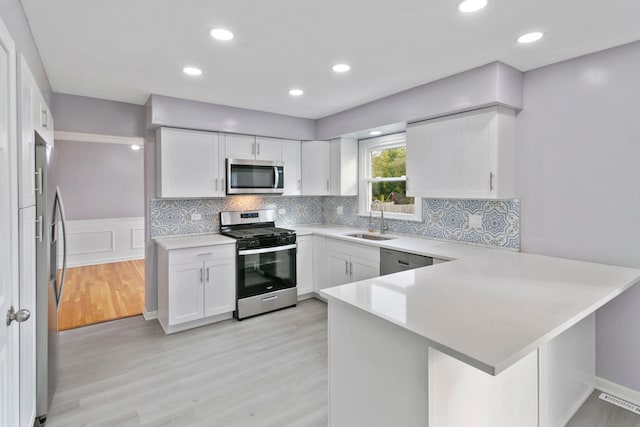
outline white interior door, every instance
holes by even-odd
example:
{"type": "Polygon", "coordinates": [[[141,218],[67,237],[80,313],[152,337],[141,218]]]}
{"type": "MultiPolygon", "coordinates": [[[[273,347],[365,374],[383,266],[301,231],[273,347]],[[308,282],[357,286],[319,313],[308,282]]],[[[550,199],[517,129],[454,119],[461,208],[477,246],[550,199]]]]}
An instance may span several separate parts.
{"type": "Polygon", "coordinates": [[[19,219],[20,235],[20,260],[19,264],[20,272],[20,289],[19,294],[20,308],[29,310],[31,314],[30,320],[19,324],[19,345],[21,358],[20,365],[20,427],[33,427],[36,413],[36,295],[36,206],[26,208],[20,209],[19,219]]]}
{"type": "Polygon", "coordinates": [[[17,163],[15,122],[16,112],[15,94],[16,89],[15,70],[15,46],[3,22],[0,19],[0,320],[0,426],[15,426],[19,424],[18,417],[19,363],[19,325],[14,321],[8,326],[4,320],[5,315],[12,306],[17,308],[18,291],[17,264],[17,194],[16,171],[17,163]]]}

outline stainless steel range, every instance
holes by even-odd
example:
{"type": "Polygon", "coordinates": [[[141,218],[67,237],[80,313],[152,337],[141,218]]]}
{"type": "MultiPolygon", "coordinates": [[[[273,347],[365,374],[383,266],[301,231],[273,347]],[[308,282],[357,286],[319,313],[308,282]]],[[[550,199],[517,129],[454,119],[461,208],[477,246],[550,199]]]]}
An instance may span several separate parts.
{"type": "Polygon", "coordinates": [[[241,319],[296,305],[297,301],[296,274],[296,256],[297,250],[296,235],[294,231],[275,227],[275,210],[257,210],[238,212],[221,212],[221,234],[237,239],[236,248],[236,281],[237,291],[236,318],[241,319]]]}

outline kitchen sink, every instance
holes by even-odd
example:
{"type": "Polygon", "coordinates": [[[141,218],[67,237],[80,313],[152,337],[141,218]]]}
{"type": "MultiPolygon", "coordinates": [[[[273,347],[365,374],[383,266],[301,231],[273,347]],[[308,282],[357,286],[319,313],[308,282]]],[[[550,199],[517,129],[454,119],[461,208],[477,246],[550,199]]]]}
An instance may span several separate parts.
{"type": "Polygon", "coordinates": [[[377,235],[362,233],[354,233],[352,234],[346,234],[346,236],[351,237],[367,240],[381,241],[394,239],[396,237],[388,237],[377,235]]]}

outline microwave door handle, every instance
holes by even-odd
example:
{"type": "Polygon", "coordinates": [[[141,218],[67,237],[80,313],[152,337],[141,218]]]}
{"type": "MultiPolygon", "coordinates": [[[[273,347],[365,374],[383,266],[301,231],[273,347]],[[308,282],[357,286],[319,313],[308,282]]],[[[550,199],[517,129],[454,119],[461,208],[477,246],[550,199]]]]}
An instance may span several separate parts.
{"type": "Polygon", "coordinates": [[[275,166],[272,168],[274,169],[275,183],[273,188],[277,189],[279,184],[279,177],[278,168],[279,167],[275,166]]]}

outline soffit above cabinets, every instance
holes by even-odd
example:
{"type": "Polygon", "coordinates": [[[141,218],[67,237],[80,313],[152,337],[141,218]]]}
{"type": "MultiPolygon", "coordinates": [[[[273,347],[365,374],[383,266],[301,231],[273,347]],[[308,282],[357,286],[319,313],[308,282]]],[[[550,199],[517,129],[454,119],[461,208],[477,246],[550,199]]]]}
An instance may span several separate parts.
{"type": "Polygon", "coordinates": [[[281,0],[246,2],[198,0],[179,1],[113,0],[107,2],[22,0],[35,39],[54,91],[85,96],[143,104],[151,93],[187,99],[309,118],[319,118],[435,80],[495,61],[501,61],[523,71],[640,39],[640,2],[627,0],[596,1],[592,0],[490,0],[487,8],[472,14],[462,14],[457,9],[457,1],[400,0],[393,2],[358,0],[297,1],[281,0]],[[545,31],[545,37],[539,42],[524,46],[516,43],[518,35],[535,30],[545,31]],[[235,38],[227,43],[214,40],[207,33],[216,26],[233,30],[235,38]],[[182,68],[189,65],[201,67],[203,74],[195,78],[183,75],[182,68]],[[330,66],[344,62],[352,67],[348,73],[334,73],[330,66]],[[287,93],[290,88],[304,89],[304,96],[292,97],[287,93]]]}

